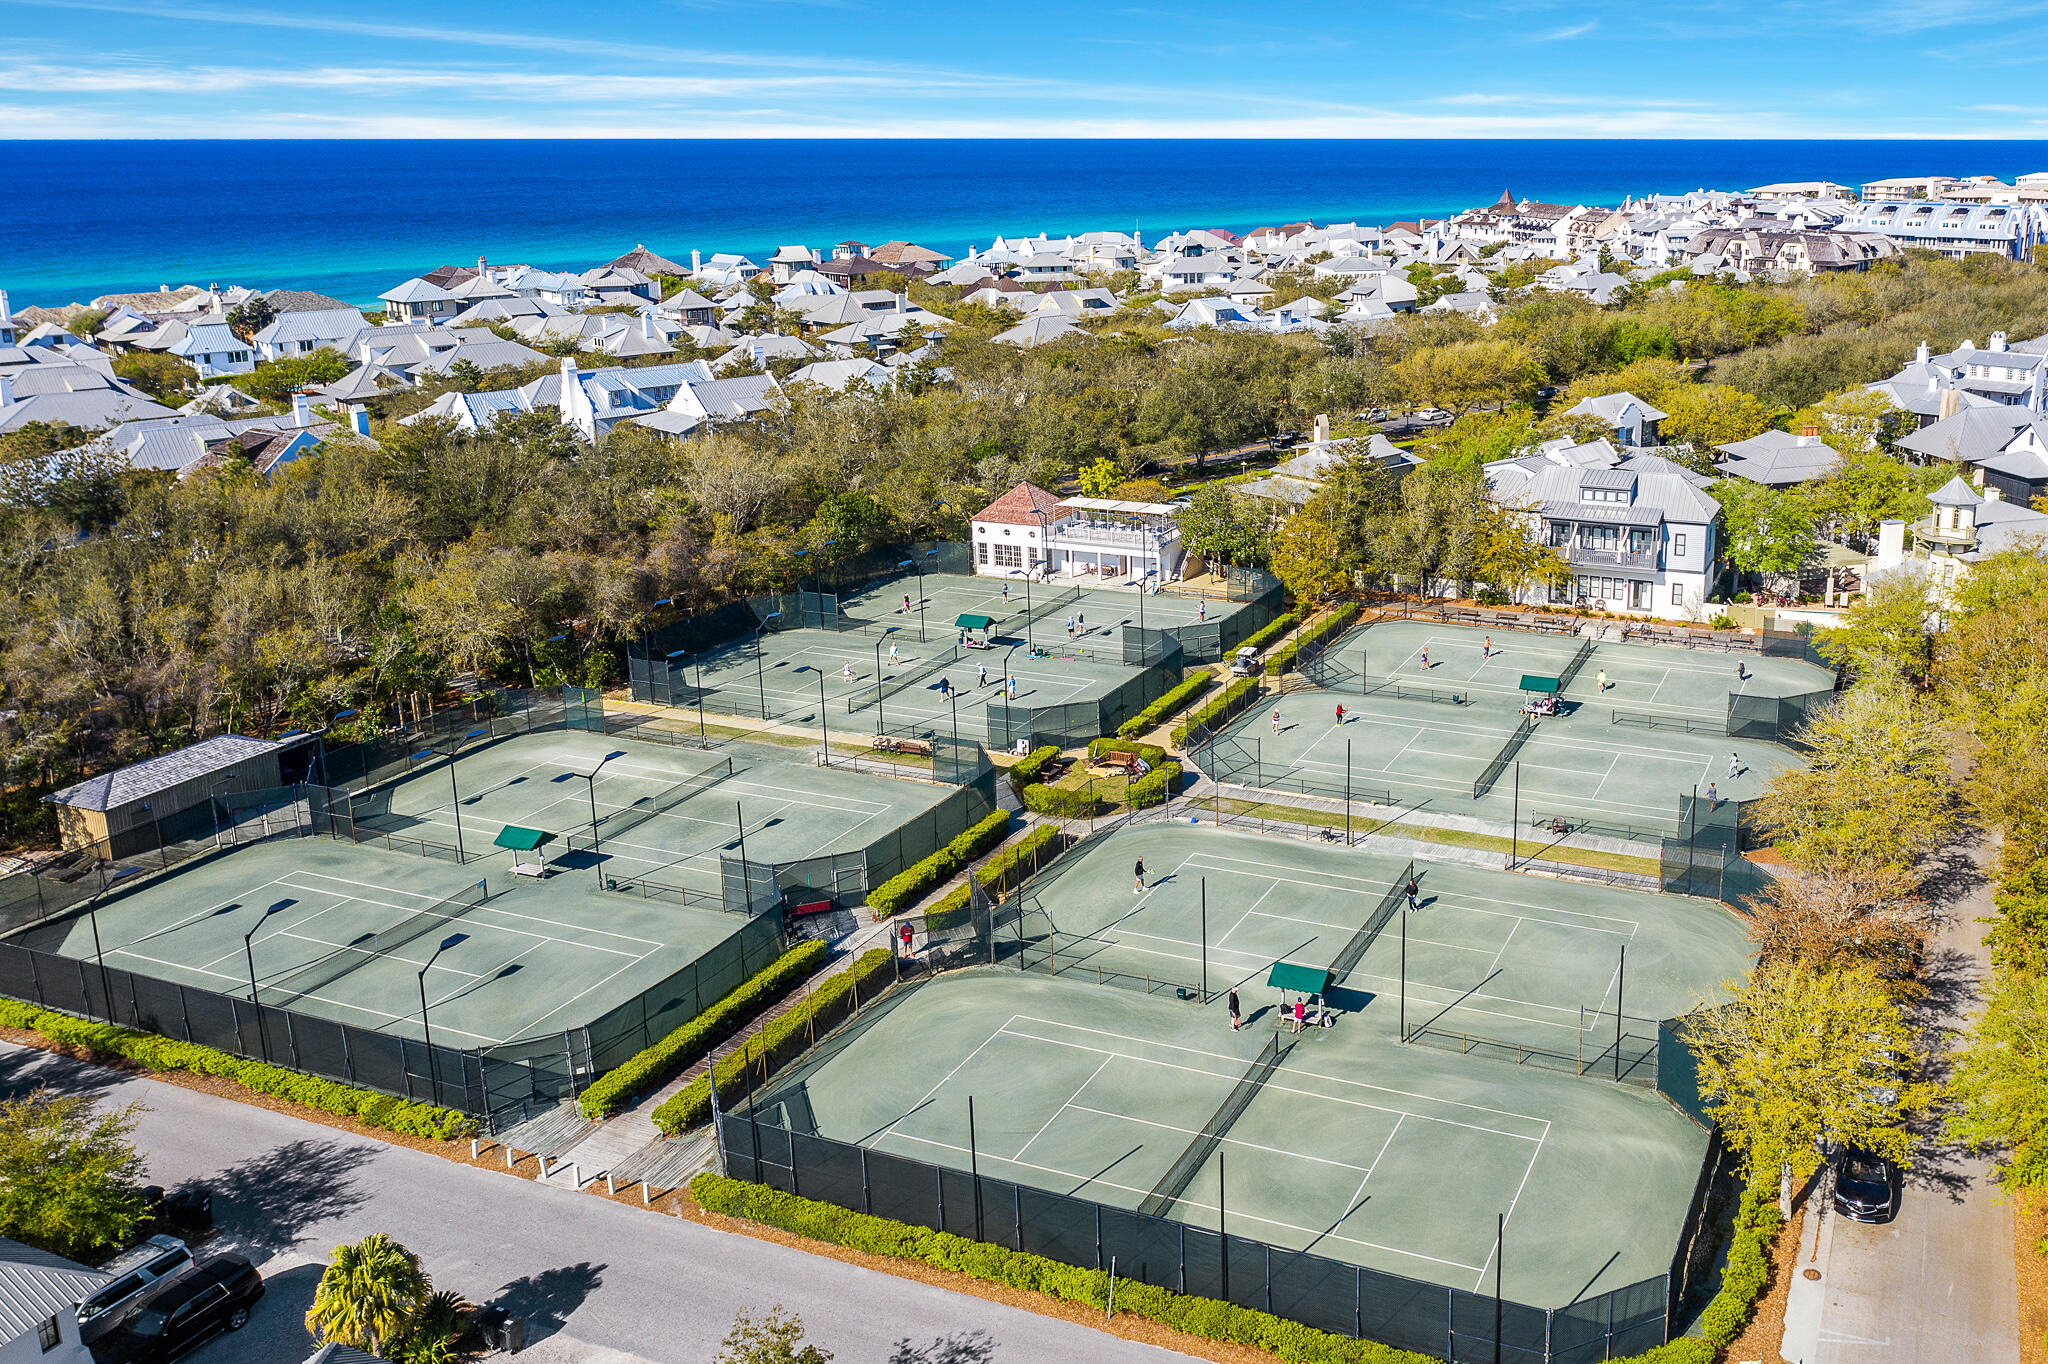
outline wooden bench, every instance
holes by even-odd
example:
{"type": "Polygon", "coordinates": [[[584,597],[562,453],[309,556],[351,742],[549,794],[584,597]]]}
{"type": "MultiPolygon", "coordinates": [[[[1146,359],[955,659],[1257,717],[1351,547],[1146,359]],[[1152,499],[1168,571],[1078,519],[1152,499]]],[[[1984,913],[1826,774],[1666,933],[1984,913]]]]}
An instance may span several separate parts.
{"type": "Polygon", "coordinates": [[[1091,759],[1090,770],[1127,774],[1133,776],[1141,775],[1150,770],[1149,765],[1136,754],[1112,750],[1091,759]]]}
{"type": "Polygon", "coordinates": [[[872,747],[879,752],[915,755],[929,757],[933,752],[932,744],[925,740],[887,735],[876,735],[872,741],[872,747]]]}

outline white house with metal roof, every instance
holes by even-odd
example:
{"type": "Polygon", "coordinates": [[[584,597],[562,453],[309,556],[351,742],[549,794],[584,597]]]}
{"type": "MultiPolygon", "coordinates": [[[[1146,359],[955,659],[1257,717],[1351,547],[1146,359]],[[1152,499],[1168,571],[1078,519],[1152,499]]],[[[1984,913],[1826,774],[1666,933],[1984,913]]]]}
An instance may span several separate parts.
{"type": "Polygon", "coordinates": [[[371,326],[359,310],[348,308],[290,312],[282,314],[251,337],[258,358],[268,361],[312,353],[324,347],[330,347],[346,353],[350,340],[371,326]]]}
{"type": "Polygon", "coordinates": [[[1644,447],[1658,445],[1657,425],[1667,414],[1630,393],[1619,392],[1585,398],[1566,411],[1565,416],[1589,416],[1600,420],[1612,433],[1617,443],[1629,447],[1644,447]]]}
{"type": "Polygon", "coordinates": [[[1979,561],[2002,550],[2030,548],[2039,555],[2048,545],[2048,515],[2005,499],[1996,488],[1973,489],[1958,475],[1929,496],[1930,513],[1909,526],[1901,520],[1888,520],[1880,524],[1878,553],[1872,566],[1873,574],[1904,569],[1925,573],[1935,598],[1945,599],[1979,561]]]}
{"type": "Polygon", "coordinates": [[[452,318],[464,309],[464,303],[447,290],[420,277],[412,277],[378,296],[387,306],[387,320],[395,322],[421,322],[438,323],[452,318]]]}
{"type": "Polygon", "coordinates": [[[1678,619],[1698,619],[1719,569],[1719,504],[1704,491],[1711,480],[1662,457],[1641,454],[1622,456],[1604,468],[1602,459],[1615,453],[1604,441],[1581,447],[1561,447],[1484,466],[1496,502],[1527,515],[1534,533],[1566,561],[1573,578],[1561,587],[1533,587],[1523,594],[1524,603],[1545,602],[1678,619]]]}
{"type": "Polygon", "coordinates": [[[110,1281],[110,1276],[12,1239],[0,1238],[0,1364],[93,1364],[93,1356],[81,1339],[76,1313],[77,1304],[110,1281]]]}
{"type": "Polygon", "coordinates": [[[236,335],[224,321],[189,325],[184,336],[169,348],[169,353],[187,361],[202,379],[250,373],[256,365],[253,346],[236,335]]]}

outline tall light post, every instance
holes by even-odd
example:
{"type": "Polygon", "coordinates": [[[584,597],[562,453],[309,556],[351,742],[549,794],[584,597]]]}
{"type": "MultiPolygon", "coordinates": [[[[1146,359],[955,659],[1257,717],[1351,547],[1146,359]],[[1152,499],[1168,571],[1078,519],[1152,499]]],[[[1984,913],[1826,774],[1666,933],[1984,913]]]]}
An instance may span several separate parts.
{"type": "Polygon", "coordinates": [[[881,657],[882,642],[902,628],[891,626],[884,629],[878,634],[875,645],[875,673],[877,693],[877,722],[876,731],[878,735],[885,733],[883,721],[883,711],[881,657]]]}
{"type": "Polygon", "coordinates": [[[626,756],[625,751],[613,751],[603,756],[588,773],[571,771],[571,775],[580,777],[586,781],[589,796],[590,814],[593,849],[594,853],[601,850],[599,831],[599,824],[594,792],[594,782],[602,767],[611,761],[626,756]]]}
{"type": "Polygon", "coordinates": [[[1031,580],[1027,571],[1013,568],[1010,572],[1012,576],[1022,576],[1024,581],[1026,600],[1026,616],[1025,629],[1027,646],[1035,653],[1035,645],[1032,641],[1031,631],[1033,619],[1031,607],[1031,580]]]}
{"type": "Polygon", "coordinates": [[[806,664],[797,666],[796,672],[810,672],[816,674],[820,690],[820,708],[819,715],[823,739],[824,757],[825,765],[829,766],[829,724],[827,716],[827,703],[825,673],[823,668],[806,664]]]}
{"type": "Polygon", "coordinates": [[[466,864],[466,855],[463,845],[460,818],[460,798],[456,770],[456,757],[463,746],[472,740],[488,734],[488,727],[471,730],[444,748],[425,747],[422,751],[413,755],[415,759],[434,757],[446,757],[451,783],[452,810],[459,864],[466,864]]]}
{"type": "Polygon", "coordinates": [[[1003,746],[1009,749],[1014,743],[1014,736],[1011,729],[1012,725],[1009,682],[1010,676],[1010,659],[1018,645],[1013,644],[1007,648],[1003,658],[999,675],[999,686],[1004,702],[1004,733],[1003,746]]]}
{"type": "Polygon", "coordinates": [[[757,673],[757,691],[761,716],[764,722],[768,719],[765,701],[765,686],[762,662],[762,640],[772,621],[781,618],[783,613],[776,611],[764,616],[755,636],[754,649],[757,673]]]}
{"type": "Polygon", "coordinates": [[[454,933],[443,939],[418,972],[418,979],[423,1035],[429,1055],[431,1096],[430,1102],[439,1104],[438,1085],[438,1070],[431,1037],[425,979],[428,972],[442,953],[467,940],[469,935],[462,933],[454,933]]]}
{"type": "MultiPolygon", "coordinates": [[[[252,1003],[260,1007],[256,973],[253,960],[253,938],[267,918],[295,904],[296,900],[288,898],[276,902],[266,907],[244,937],[245,955],[249,976],[252,1003]]],[[[262,1027],[260,1016],[257,1021],[258,1026],[259,1046],[266,1064],[270,1059],[266,1036],[262,1027]]]]}
{"type": "Polygon", "coordinates": [[[1135,580],[1138,591],[1138,610],[1141,638],[1145,632],[1144,613],[1144,599],[1147,594],[1147,585],[1150,579],[1158,574],[1156,569],[1149,569],[1135,580]]]}

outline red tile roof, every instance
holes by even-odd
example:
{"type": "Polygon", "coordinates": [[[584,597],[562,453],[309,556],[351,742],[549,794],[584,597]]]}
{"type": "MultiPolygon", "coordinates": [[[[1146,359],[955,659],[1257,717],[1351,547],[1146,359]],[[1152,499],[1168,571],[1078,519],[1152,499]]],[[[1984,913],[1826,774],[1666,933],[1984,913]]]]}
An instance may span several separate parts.
{"type": "Polygon", "coordinates": [[[1064,506],[1054,494],[1027,481],[1020,483],[996,499],[972,519],[976,521],[1003,524],[1038,525],[1040,511],[1049,519],[1064,515],[1064,506]]]}

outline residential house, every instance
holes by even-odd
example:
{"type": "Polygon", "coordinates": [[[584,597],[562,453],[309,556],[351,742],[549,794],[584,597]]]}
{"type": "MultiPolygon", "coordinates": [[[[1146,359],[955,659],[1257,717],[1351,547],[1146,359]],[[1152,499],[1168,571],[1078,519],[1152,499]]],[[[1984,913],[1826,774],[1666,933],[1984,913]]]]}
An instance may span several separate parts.
{"type": "Polygon", "coordinates": [[[944,269],[953,264],[953,258],[931,249],[907,241],[893,240],[875,247],[865,253],[870,259],[887,266],[905,268],[924,274],[944,269]]]}
{"type": "Polygon", "coordinates": [[[95,438],[85,449],[116,456],[132,470],[172,474],[180,478],[230,459],[243,460],[264,475],[312,450],[337,429],[336,424],[313,415],[306,394],[295,394],[290,415],[224,418],[209,414],[173,414],[124,422],[95,438]]]}
{"type": "Polygon", "coordinates": [[[630,251],[609,262],[602,268],[612,270],[631,270],[650,278],[663,275],[680,278],[691,273],[688,268],[647,248],[644,243],[639,243],[630,251]]]}
{"type": "Polygon", "coordinates": [[[174,416],[171,409],[147,397],[138,389],[97,368],[80,365],[43,365],[0,370],[0,434],[34,423],[64,424],[87,430],[99,430],[128,420],[174,416]]]}
{"type": "Polygon", "coordinates": [[[786,382],[790,388],[808,382],[838,393],[857,383],[862,383],[876,389],[886,388],[894,382],[894,372],[885,366],[866,359],[820,361],[792,371],[786,382]]]}
{"type": "Polygon", "coordinates": [[[1317,417],[1317,438],[1304,450],[1274,467],[1266,477],[1238,487],[1236,491],[1246,496],[1268,502],[1289,513],[1303,507],[1337,469],[1361,458],[1380,465],[1400,479],[1422,464],[1421,459],[1376,432],[1364,439],[1331,440],[1328,436],[1328,417],[1317,417]]]}
{"type": "Polygon", "coordinates": [[[1931,201],[1874,201],[1858,205],[1842,222],[1845,230],[1881,234],[1904,246],[1931,250],[1955,260],[1977,253],[1999,254],[2015,260],[2026,259],[2033,247],[2048,240],[2048,208],[2040,205],[1994,205],[1931,201]]]}
{"type": "Polygon", "coordinates": [[[17,330],[15,326],[6,291],[0,289],[0,347],[11,347],[17,344],[17,330]]]}
{"type": "Polygon", "coordinates": [[[1066,316],[1057,314],[1034,314],[1018,324],[991,337],[992,342],[1023,348],[1030,348],[1072,336],[1089,337],[1088,333],[1066,316]]]}
{"type": "Polygon", "coordinates": [[[750,366],[765,371],[772,361],[793,361],[809,363],[818,359],[822,353],[818,347],[798,337],[770,333],[743,337],[730,349],[711,362],[711,370],[715,375],[735,366],[750,366]]]}
{"type": "Polygon", "coordinates": [[[78,1303],[112,1280],[108,1275],[11,1239],[0,1238],[0,1364],[94,1364],[94,1357],[82,1340],[76,1313],[78,1303]]]}
{"type": "Polygon", "coordinates": [[[719,289],[739,287],[762,272],[762,268],[743,255],[728,253],[718,253],[692,270],[691,274],[708,287],[719,289]]]}
{"type": "Polygon", "coordinates": [[[1921,463],[1953,463],[1974,482],[2026,507],[2048,487],[2048,468],[2043,468],[2044,418],[2014,407],[1988,405],[1960,410],[1900,439],[1895,447],[1921,463]]]}
{"type": "Polygon", "coordinates": [[[308,354],[323,348],[332,348],[346,353],[350,341],[370,325],[359,310],[344,307],[339,309],[295,311],[280,314],[269,324],[253,334],[251,343],[260,360],[271,361],[308,354]]]}
{"type": "Polygon", "coordinates": [[[691,288],[684,288],[659,303],[657,310],[660,314],[674,318],[685,326],[715,326],[717,322],[717,304],[691,288]]]}
{"type": "Polygon", "coordinates": [[[1719,504],[1704,491],[1711,480],[1667,459],[1641,454],[1621,456],[1608,468],[1586,458],[1586,447],[1570,447],[1486,464],[1485,474],[1498,503],[1525,514],[1542,542],[1558,551],[1573,572],[1564,586],[1528,588],[1521,599],[1681,619],[1698,619],[1718,570],[1719,504]]]}
{"type": "Polygon", "coordinates": [[[1754,437],[1713,447],[1725,457],[1717,460],[1719,473],[1776,488],[1790,487],[1828,475],[1840,465],[1841,454],[1822,440],[1816,427],[1807,426],[1797,435],[1775,430],[1766,431],[1754,437]]]}
{"type": "Polygon", "coordinates": [[[1629,447],[1647,447],[1659,444],[1657,425],[1667,414],[1629,393],[1621,392],[1585,398],[1566,411],[1565,416],[1587,416],[1597,418],[1610,430],[1621,445],[1629,447]]]}
{"type": "Polygon", "coordinates": [[[585,272],[578,277],[588,302],[583,306],[631,306],[643,302],[658,302],[659,290],[653,279],[638,270],[613,265],[600,267],[585,272]]]}
{"type": "Polygon", "coordinates": [[[779,248],[770,259],[769,270],[773,282],[779,285],[788,282],[792,275],[800,271],[815,269],[821,262],[815,251],[804,245],[787,245],[779,248]]]}
{"type": "Polygon", "coordinates": [[[446,289],[415,276],[378,295],[386,305],[387,321],[403,323],[408,322],[439,323],[452,318],[464,309],[462,304],[446,289]]]}
{"type": "Polygon", "coordinates": [[[1033,484],[1023,481],[971,518],[970,531],[976,574],[994,577],[1064,578],[1088,582],[1092,586],[1132,585],[1176,579],[1184,557],[1174,504],[1143,503],[1083,497],[1063,500],[1033,484]]]}
{"type": "Polygon", "coordinates": [[[1880,523],[1878,553],[1871,569],[1874,575],[1905,569],[1925,573],[1937,599],[1946,599],[1977,563],[1990,555],[2009,549],[2030,549],[2037,554],[2048,550],[2048,515],[2008,500],[1993,486],[1978,492],[1958,476],[1930,495],[1930,513],[1909,526],[1897,519],[1880,523]]]}
{"type": "Polygon", "coordinates": [[[1746,191],[1748,197],[1762,203],[1802,200],[1846,200],[1856,196],[1850,186],[1824,181],[1814,181],[1777,183],[1756,187],[1746,191]]]}
{"type": "Polygon", "coordinates": [[[187,327],[185,335],[169,348],[169,353],[182,359],[194,369],[201,380],[251,372],[255,364],[253,346],[236,335],[225,321],[194,324],[187,327]]]}
{"type": "Polygon", "coordinates": [[[683,384],[661,411],[632,419],[636,422],[673,439],[703,433],[722,423],[749,420],[779,408],[784,401],[782,390],[772,375],[760,375],[698,381],[683,384]]]}
{"type": "Polygon", "coordinates": [[[596,300],[583,274],[546,271],[523,266],[509,273],[502,282],[503,288],[517,296],[561,310],[573,310],[589,306],[596,300]]]}

